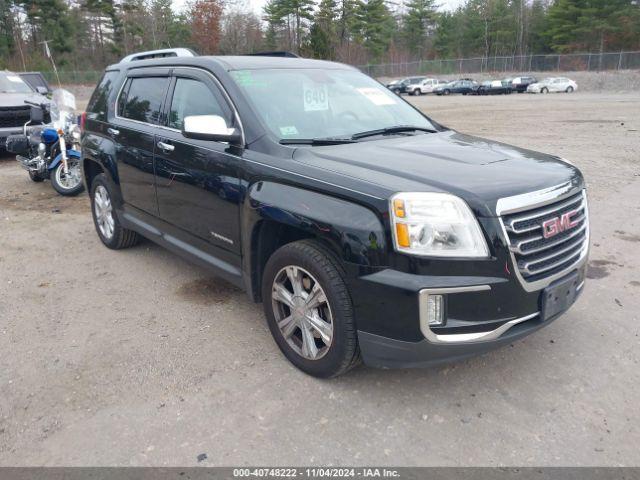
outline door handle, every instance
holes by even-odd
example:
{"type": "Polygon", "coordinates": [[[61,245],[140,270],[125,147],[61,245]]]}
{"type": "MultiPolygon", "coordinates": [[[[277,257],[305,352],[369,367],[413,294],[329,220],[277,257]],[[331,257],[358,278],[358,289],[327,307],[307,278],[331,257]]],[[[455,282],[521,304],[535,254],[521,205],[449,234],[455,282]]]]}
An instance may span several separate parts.
{"type": "Polygon", "coordinates": [[[116,129],[112,128],[108,128],[107,131],[110,135],[115,136],[119,135],[120,131],[116,129]]]}
{"type": "Polygon", "coordinates": [[[171,152],[175,150],[175,146],[170,144],[159,141],[158,143],[157,141],[157,146],[166,153],[167,152],[171,152]]]}

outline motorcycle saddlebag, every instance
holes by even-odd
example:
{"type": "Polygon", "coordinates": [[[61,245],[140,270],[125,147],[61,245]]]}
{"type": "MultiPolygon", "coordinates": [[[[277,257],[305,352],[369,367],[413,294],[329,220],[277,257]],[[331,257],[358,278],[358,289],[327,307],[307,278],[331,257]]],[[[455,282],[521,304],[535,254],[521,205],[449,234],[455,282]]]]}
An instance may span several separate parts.
{"type": "Polygon", "coordinates": [[[11,135],[7,137],[6,142],[6,148],[8,152],[16,154],[23,154],[28,153],[29,149],[29,138],[24,135],[21,134],[17,135],[11,135]]]}

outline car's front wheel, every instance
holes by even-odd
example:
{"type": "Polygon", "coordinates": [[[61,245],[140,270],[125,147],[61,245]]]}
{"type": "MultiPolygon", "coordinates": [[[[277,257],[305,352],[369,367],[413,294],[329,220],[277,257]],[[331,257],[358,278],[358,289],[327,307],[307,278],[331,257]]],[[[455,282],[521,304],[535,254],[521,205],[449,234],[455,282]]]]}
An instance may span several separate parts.
{"type": "Polygon", "coordinates": [[[574,89],[572,86],[569,86],[568,88],[567,86],[566,93],[571,93],[575,90],[574,89]]]}
{"type": "Polygon", "coordinates": [[[344,272],[338,259],[325,247],[314,241],[305,240],[287,244],[275,252],[268,261],[264,271],[262,287],[262,297],[269,328],[278,346],[288,360],[301,370],[310,375],[322,378],[334,377],[343,374],[358,364],[360,359],[352,302],[344,278],[344,272]]]}
{"type": "Polygon", "coordinates": [[[539,91],[543,94],[545,94],[549,93],[549,92],[548,88],[544,87],[539,91]]]}

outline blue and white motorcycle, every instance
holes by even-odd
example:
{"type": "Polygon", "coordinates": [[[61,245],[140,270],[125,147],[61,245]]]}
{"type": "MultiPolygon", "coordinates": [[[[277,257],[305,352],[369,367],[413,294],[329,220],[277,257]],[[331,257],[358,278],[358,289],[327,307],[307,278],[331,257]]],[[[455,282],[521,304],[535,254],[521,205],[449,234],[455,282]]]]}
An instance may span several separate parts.
{"type": "Polygon", "coordinates": [[[35,182],[41,182],[46,179],[50,179],[52,186],[60,195],[73,196],[81,193],[84,189],[82,178],[80,158],[80,130],[75,113],[75,96],[66,90],[60,89],[53,92],[51,104],[37,104],[26,101],[31,107],[31,120],[25,124],[22,135],[13,135],[7,138],[6,146],[8,150],[16,154],[16,159],[28,172],[31,179],[35,182]],[[46,116],[50,116],[50,123],[45,125],[36,125],[45,123],[46,116]]]}

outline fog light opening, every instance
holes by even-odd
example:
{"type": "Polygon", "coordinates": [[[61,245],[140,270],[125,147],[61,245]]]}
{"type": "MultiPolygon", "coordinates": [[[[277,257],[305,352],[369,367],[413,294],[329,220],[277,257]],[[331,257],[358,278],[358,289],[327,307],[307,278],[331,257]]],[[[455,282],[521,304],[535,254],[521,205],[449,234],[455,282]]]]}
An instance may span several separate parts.
{"type": "Polygon", "coordinates": [[[430,294],[427,298],[426,308],[427,316],[427,321],[430,326],[441,326],[444,322],[444,300],[443,295],[438,295],[430,294]]]}

